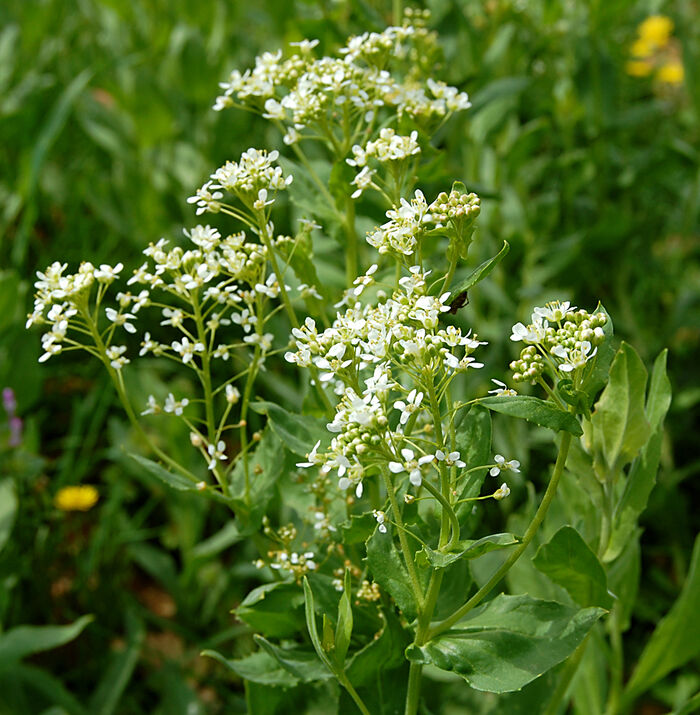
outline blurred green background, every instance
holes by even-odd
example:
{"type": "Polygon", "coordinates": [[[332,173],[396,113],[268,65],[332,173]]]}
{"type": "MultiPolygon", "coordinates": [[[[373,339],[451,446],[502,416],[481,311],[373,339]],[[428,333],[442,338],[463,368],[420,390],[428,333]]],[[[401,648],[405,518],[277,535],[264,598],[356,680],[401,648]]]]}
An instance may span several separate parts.
{"type": "MultiPolygon", "coordinates": [[[[232,69],[249,67],[257,54],[305,37],[318,38],[329,51],[350,34],[381,29],[392,20],[391,3],[285,1],[253,3],[180,0],[4,0],[0,8],[0,385],[15,390],[23,431],[20,446],[11,445],[9,421],[0,413],[0,631],[22,624],[68,623],[89,612],[95,619],[78,639],[56,650],[0,668],[0,713],[185,713],[245,712],[242,689],[220,666],[197,655],[203,648],[246,649],[248,631],[230,615],[254,573],[250,554],[233,549],[225,510],[166,491],[123,460],[121,446],[132,439],[97,365],[66,356],[39,367],[39,335],[23,330],[35,273],[52,261],[137,264],[147,242],[177,236],[196,221],[186,199],[216,167],[251,146],[280,147],[279,136],[263,121],[243,111],[212,112],[218,85],[232,69]],[[52,505],[59,488],[84,481],[97,485],[101,499],[88,513],[63,513],[52,505]]],[[[450,120],[434,143],[443,152],[424,187],[429,195],[459,179],[483,197],[473,263],[494,254],[505,239],[512,245],[506,261],[471,298],[469,318],[489,342],[488,376],[501,377],[514,352],[508,340],[510,325],[527,317],[532,306],[557,297],[591,309],[601,300],[614,319],[618,336],[634,344],[648,362],[667,345],[674,393],[661,471],[646,517],[642,590],[629,643],[629,657],[679,593],[699,520],[697,421],[700,327],[700,8],[697,2],[497,0],[482,2],[430,0],[431,25],[440,33],[444,59],[436,75],[470,94],[474,108],[450,120]],[[677,62],[685,69],[682,81],[664,82],[655,71],[636,73],[628,64],[640,23],[654,13],[671,17],[676,27],[658,62],[677,62]]],[[[700,687],[693,667],[656,687],[646,713],[667,712],[685,691],[700,687]]],[[[172,451],[182,450],[179,431],[165,427],[160,439],[172,451]]],[[[138,375],[150,392],[167,388],[154,373],[138,375]]]]}

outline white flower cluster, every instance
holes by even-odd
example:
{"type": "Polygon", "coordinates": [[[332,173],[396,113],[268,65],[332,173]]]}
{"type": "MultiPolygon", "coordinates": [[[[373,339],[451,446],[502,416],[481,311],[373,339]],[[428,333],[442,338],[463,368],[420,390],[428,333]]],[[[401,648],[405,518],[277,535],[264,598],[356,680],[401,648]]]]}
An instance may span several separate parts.
{"type": "Polygon", "coordinates": [[[544,371],[546,362],[559,372],[578,374],[597,353],[597,347],[606,339],[603,327],[609,318],[602,312],[591,314],[582,309],[578,310],[568,302],[553,301],[542,307],[534,308],[529,326],[518,322],[512,329],[511,341],[526,343],[527,347],[522,350],[519,359],[510,363],[514,381],[537,381],[544,371]]]}
{"type": "Polygon", "coordinates": [[[368,142],[366,146],[354,145],[352,149],[353,158],[345,159],[349,165],[361,169],[351,183],[357,187],[352,195],[353,199],[359,197],[367,188],[371,186],[376,173],[368,164],[369,159],[375,159],[381,164],[404,162],[422,151],[418,142],[418,132],[414,130],[409,136],[397,135],[394,129],[387,127],[381,130],[379,136],[376,140],[368,142]]]}
{"type": "Polygon", "coordinates": [[[318,565],[316,561],[314,552],[309,551],[302,553],[285,549],[268,552],[269,562],[260,559],[255,562],[256,568],[262,568],[268,565],[271,569],[290,574],[297,580],[301,580],[307,573],[318,569],[318,565]]]}
{"type": "Polygon", "coordinates": [[[463,335],[458,327],[440,325],[439,316],[448,310],[446,294],[440,297],[427,294],[426,281],[428,274],[415,265],[409,275],[400,279],[399,289],[388,299],[376,305],[357,303],[338,316],[332,325],[320,333],[311,317],[294,333],[296,352],[286,352],[285,359],[302,367],[317,366],[321,382],[332,384],[341,398],[328,429],[334,436],[325,454],[318,454],[318,444],[299,467],[320,466],[324,474],[336,469],[341,490],[354,486],[359,497],[362,493],[362,481],[368,468],[383,464],[394,474],[405,473],[413,486],[420,486],[424,468],[433,461],[444,459],[449,466],[462,466],[457,452],[446,455],[426,449],[419,450],[408,436],[416,421],[427,420],[425,395],[428,383],[447,385],[456,373],[484,366],[470,355],[479,346],[485,344],[470,334],[463,335]],[[399,372],[405,375],[417,386],[408,390],[398,379],[399,372]]]}
{"type": "MultiPolygon", "coordinates": [[[[55,262],[43,272],[37,272],[36,290],[33,312],[27,316],[26,328],[36,324],[50,325],[50,329],[42,336],[42,347],[44,351],[38,361],[44,362],[64,349],[78,349],[82,344],[67,336],[70,328],[83,333],[90,331],[84,316],[88,308],[91,291],[94,285],[98,285],[100,295],[119,275],[123,268],[121,262],[115,266],[101,264],[98,269],[90,262],[82,262],[76,274],[65,274],[67,264],[55,262]]],[[[135,297],[121,294],[119,311],[109,308],[106,313],[110,325],[102,337],[106,339],[111,338],[115,328],[121,326],[128,332],[134,332],[135,328],[129,321],[135,320],[135,313],[148,302],[148,290],[135,297]],[[123,310],[131,305],[134,313],[127,313],[123,310]]],[[[126,350],[126,346],[111,345],[106,348],[106,356],[113,368],[118,370],[130,361],[123,354],[126,350]]]]}
{"type": "Polygon", "coordinates": [[[273,164],[279,157],[277,150],[270,152],[250,148],[241,155],[240,162],[228,161],[211,175],[210,179],[191,197],[186,200],[197,205],[197,215],[207,212],[218,213],[222,207],[221,200],[224,196],[223,191],[228,191],[240,199],[245,206],[258,210],[274,202],[274,193],[287,188],[294,178],[290,175],[285,176],[281,167],[273,164]],[[273,197],[268,199],[270,193],[273,197]]]}
{"type": "Polygon", "coordinates": [[[424,29],[422,19],[417,16],[414,21],[406,21],[402,27],[388,27],[383,33],[368,33],[350,38],[337,57],[314,58],[312,50],[317,44],[317,40],[294,43],[300,50],[286,60],[282,60],[282,52],[266,53],[256,59],[254,68],[243,73],[234,70],[227,82],[220,84],[225,93],[216,99],[214,110],[234,106],[234,97],[239,103],[262,113],[264,117],[285,123],[287,130],[285,143],[295,143],[307,128],[312,134],[327,133],[330,119],[338,112],[343,113],[347,125],[355,127],[355,134],[375,119],[378,110],[385,107],[400,117],[407,114],[416,119],[443,119],[454,112],[470,107],[467,95],[440,82],[422,78],[426,62],[435,55],[436,36],[424,29]]]}
{"type": "Polygon", "coordinates": [[[454,190],[449,195],[443,192],[431,204],[427,203],[424,195],[420,190],[416,190],[413,199],[409,202],[402,198],[399,206],[394,207],[385,214],[390,220],[368,234],[366,239],[368,243],[377,249],[380,254],[391,253],[410,256],[415,252],[419,241],[429,232],[440,229],[452,233],[458,241],[468,242],[471,237],[465,230],[465,221],[471,227],[480,212],[480,198],[473,193],[467,194],[454,190]]]}

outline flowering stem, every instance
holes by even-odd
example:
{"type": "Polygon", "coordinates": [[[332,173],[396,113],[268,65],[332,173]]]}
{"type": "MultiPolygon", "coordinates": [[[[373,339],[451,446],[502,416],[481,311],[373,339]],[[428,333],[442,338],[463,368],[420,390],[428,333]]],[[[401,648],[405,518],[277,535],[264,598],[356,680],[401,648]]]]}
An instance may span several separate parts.
{"type": "Polygon", "coordinates": [[[422,609],[424,598],[413,557],[405,532],[405,528],[392,481],[387,470],[382,468],[382,473],[392,508],[394,519],[398,527],[398,532],[401,549],[411,582],[419,610],[422,609]]]}
{"type": "Polygon", "coordinates": [[[503,564],[493,575],[486,584],[479,589],[471,598],[450,616],[434,627],[429,634],[429,638],[433,638],[448,629],[462,618],[482,601],[487,594],[495,587],[528,547],[543,521],[555,495],[565,464],[572,438],[571,433],[565,432],[562,437],[558,455],[550,482],[538,509],[526,531],[521,543],[510,555],[503,564]]]}
{"type": "Polygon", "coordinates": [[[106,348],[95,323],[86,311],[83,316],[87,324],[98,351],[100,359],[105,366],[114,386],[120,401],[132,425],[146,442],[151,450],[164,462],[194,483],[201,481],[188,470],[182,466],[154,444],[141,425],[126,394],[120,374],[111,365],[109,360],[106,356],[106,348]]]}
{"type": "Polygon", "coordinates": [[[452,535],[448,544],[445,550],[448,551],[452,548],[459,539],[460,533],[460,526],[456,514],[447,500],[440,491],[426,480],[421,483],[440,503],[444,513],[446,513],[451,525],[452,535]]]}
{"type": "Polygon", "coordinates": [[[346,246],[346,284],[348,288],[352,286],[354,281],[358,274],[358,238],[355,226],[355,207],[353,199],[349,197],[346,199],[345,220],[346,246]]]}

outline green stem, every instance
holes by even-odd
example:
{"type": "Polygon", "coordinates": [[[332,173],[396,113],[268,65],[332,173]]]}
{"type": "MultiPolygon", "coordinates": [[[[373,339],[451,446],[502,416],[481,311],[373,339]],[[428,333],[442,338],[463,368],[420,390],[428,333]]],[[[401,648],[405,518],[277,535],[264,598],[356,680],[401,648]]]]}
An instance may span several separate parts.
{"type": "Polygon", "coordinates": [[[349,680],[346,675],[343,673],[337,676],[340,683],[347,691],[363,715],[371,715],[370,712],[349,680]]]}
{"type": "Polygon", "coordinates": [[[619,621],[619,608],[616,604],[612,611],[608,623],[612,658],[610,665],[610,683],[606,711],[606,715],[616,715],[620,710],[622,690],[622,683],[624,667],[624,656],[621,632],[619,621]]]}
{"type": "Polygon", "coordinates": [[[532,541],[543,521],[555,495],[565,464],[572,438],[571,433],[565,432],[562,437],[558,455],[550,482],[538,509],[526,531],[521,543],[510,555],[498,570],[493,575],[486,584],[479,589],[471,598],[451,615],[433,628],[429,634],[432,638],[447,630],[481,602],[484,598],[500,581],[513,565],[522,555],[532,541]]]}
{"type": "Polygon", "coordinates": [[[353,282],[358,275],[358,238],[355,226],[355,209],[354,202],[349,196],[346,201],[345,214],[346,254],[346,284],[348,288],[352,286],[353,282]]]}
{"type": "Polygon", "coordinates": [[[117,370],[112,367],[109,360],[106,356],[106,347],[91,316],[86,312],[83,316],[87,324],[98,351],[99,357],[107,370],[116,392],[131,424],[153,452],[163,461],[195,484],[200,481],[198,477],[174,460],[156,445],[147,434],[141,425],[126,394],[122,380],[117,370]]]}
{"type": "Polygon", "coordinates": [[[394,519],[398,527],[398,532],[401,549],[406,565],[412,585],[414,593],[419,609],[423,606],[424,598],[413,557],[405,532],[405,528],[404,524],[392,481],[386,469],[382,469],[382,473],[392,508],[394,519]]]}
{"type": "Polygon", "coordinates": [[[447,551],[449,551],[459,539],[460,533],[460,526],[456,515],[450,504],[440,491],[426,480],[423,480],[422,485],[424,487],[439,501],[451,524],[452,535],[447,546],[447,551]]]}

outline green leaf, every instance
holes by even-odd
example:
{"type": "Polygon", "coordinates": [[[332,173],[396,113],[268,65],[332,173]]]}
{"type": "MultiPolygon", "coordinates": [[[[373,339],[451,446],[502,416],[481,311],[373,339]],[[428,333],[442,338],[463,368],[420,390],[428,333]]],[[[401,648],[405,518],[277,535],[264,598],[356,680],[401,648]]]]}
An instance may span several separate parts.
{"type": "Polygon", "coordinates": [[[287,669],[281,666],[278,660],[266,651],[260,651],[252,654],[242,659],[228,659],[219,652],[211,650],[204,650],[200,655],[213,658],[245,680],[261,684],[282,687],[291,687],[299,683],[298,679],[291,675],[287,669]]]}
{"type": "Polygon", "coordinates": [[[230,521],[217,532],[210,537],[198,543],[192,550],[192,556],[196,558],[208,559],[237,543],[244,538],[237,525],[234,521],[230,521]]]}
{"type": "Polygon", "coordinates": [[[697,606],[700,601],[700,535],[696,538],[689,570],[681,593],[669,612],[659,623],[646,646],[628,683],[623,697],[626,702],[631,702],[639,695],[647,690],[673,670],[683,665],[700,654],[700,611],[697,606]]]}
{"type": "Polygon", "coordinates": [[[316,653],[321,661],[331,672],[335,672],[335,669],[327,654],[319,637],[316,620],[313,592],[307,578],[305,576],[303,580],[304,597],[305,615],[308,632],[316,653]]]}
{"type": "Polygon", "coordinates": [[[317,441],[322,440],[328,435],[324,421],[310,416],[294,414],[289,412],[275,403],[263,401],[251,402],[251,409],[261,414],[266,414],[273,430],[287,448],[295,454],[304,457],[311,451],[317,441]]]}
{"type": "Polygon", "coordinates": [[[26,657],[34,654],[61,646],[76,638],[93,619],[93,615],[85,615],[78,619],[74,623],[62,626],[17,626],[0,635],[0,669],[6,668],[26,657]]]}
{"type": "Polygon", "coordinates": [[[285,450],[281,440],[268,424],[264,429],[259,443],[249,460],[250,488],[249,501],[245,499],[245,469],[243,460],[238,461],[231,476],[231,490],[237,516],[242,517],[243,533],[247,535],[258,528],[269,503],[275,495],[277,482],[284,472],[285,466],[285,450]]]}
{"type": "Polygon", "coordinates": [[[430,663],[444,670],[457,673],[475,689],[497,693],[511,692],[519,689],[567,658],[572,653],[604,611],[598,608],[579,609],[554,602],[537,600],[525,595],[516,596],[500,595],[475,610],[460,623],[461,627],[452,629],[421,646],[412,645],[407,648],[406,655],[410,660],[426,664],[430,663]]]}
{"type": "Polygon", "coordinates": [[[262,636],[255,636],[255,641],[290,674],[300,682],[310,682],[332,678],[332,674],[318,658],[316,653],[312,650],[304,650],[300,648],[282,648],[271,643],[262,636]]]}
{"type": "Polygon", "coordinates": [[[411,582],[403,561],[394,544],[391,532],[381,533],[377,529],[367,542],[367,561],[374,580],[383,590],[390,594],[404,615],[411,621],[417,614],[417,607],[411,582]]]}
{"type": "Polygon", "coordinates": [[[454,550],[446,553],[434,550],[426,545],[417,555],[430,565],[434,568],[442,569],[461,559],[474,559],[488,552],[505,548],[519,543],[519,539],[511,533],[500,533],[487,536],[477,540],[465,540],[458,542],[454,550]]]}
{"type": "Polygon", "coordinates": [[[370,512],[360,515],[351,515],[349,520],[343,523],[340,527],[342,534],[342,543],[346,545],[353,544],[364,543],[374,532],[377,526],[376,518],[370,512]]]}
{"type": "Polygon", "coordinates": [[[615,354],[615,350],[612,339],[614,329],[612,319],[602,304],[599,303],[594,313],[601,312],[608,316],[608,319],[603,327],[605,338],[604,342],[598,346],[592,369],[590,373],[586,378],[581,388],[587,394],[587,405],[589,409],[593,404],[597,395],[600,391],[607,383],[611,364],[615,354]]]}
{"type": "Polygon", "coordinates": [[[549,577],[554,583],[564,588],[575,602],[582,606],[598,606],[608,609],[612,606],[612,598],[608,591],[606,573],[597,557],[576,530],[569,526],[563,526],[554,535],[549,542],[540,546],[533,559],[534,566],[549,577]]]}
{"type": "Polygon", "coordinates": [[[623,342],[611,365],[609,381],[596,405],[591,418],[595,444],[599,446],[595,455],[598,475],[604,479],[616,473],[626,464],[632,461],[649,437],[650,427],[645,415],[644,402],[647,378],[647,372],[640,358],[633,348],[623,342]]]}
{"type": "Polygon", "coordinates": [[[339,601],[337,621],[335,633],[335,649],[337,664],[344,669],[345,658],[349,648],[353,627],[352,600],[352,592],[350,571],[346,569],[344,583],[344,590],[339,601]]]}
{"type": "Polygon", "coordinates": [[[14,524],[16,516],[18,503],[14,482],[12,478],[7,477],[0,482],[0,553],[10,537],[14,524]]]}
{"type": "Polygon", "coordinates": [[[668,350],[663,350],[657,357],[653,367],[645,409],[646,416],[652,429],[656,429],[662,425],[671,403],[671,385],[667,375],[666,369],[668,350]]]}
{"type": "MultiPolygon", "coordinates": [[[[5,696],[4,686],[9,679],[14,686],[21,686],[36,693],[40,693],[46,701],[55,704],[51,709],[58,715],[90,715],[76,698],[58,678],[46,670],[36,666],[24,663],[18,663],[3,671],[0,678],[0,685],[3,689],[3,696],[5,696]]],[[[10,704],[9,709],[0,709],[3,715],[27,712],[27,709],[13,709],[10,704]]],[[[8,703],[2,703],[7,707],[8,703]]],[[[48,711],[44,711],[43,715],[48,711]]]]}
{"type": "Polygon", "coordinates": [[[528,421],[558,431],[565,430],[576,436],[580,436],[583,432],[577,419],[571,414],[562,410],[550,402],[530,396],[516,395],[518,396],[494,396],[479,399],[478,404],[485,406],[490,410],[528,421]]]}
{"type": "MultiPolygon", "coordinates": [[[[491,445],[492,439],[492,423],[491,414],[488,409],[475,404],[471,406],[469,410],[457,428],[456,441],[456,446],[466,466],[457,481],[458,487],[458,500],[474,498],[479,495],[484,481],[488,472],[488,466],[481,469],[475,469],[482,465],[488,465],[492,459],[491,445]]],[[[473,513],[473,502],[466,502],[457,505],[456,511],[463,535],[468,536],[474,532],[479,517],[473,513]]]]}
{"type": "Polygon", "coordinates": [[[482,263],[450,293],[449,302],[451,304],[475,285],[486,278],[503,259],[508,254],[510,247],[507,241],[504,241],[503,246],[499,253],[482,263]]]}
{"type": "Polygon", "coordinates": [[[115,711],[128,684],[132,677],[140,656],[145,633],[143,622],[131,610],[127,610],[126,617],[127,643],[111,653],[106,663],[98,685],[90,700],[89,712],[95,715],[110,715],[115,711]]]}
{"type": "Polygon", "coordinates": [[[346,673],[351,683],[357,687],[373,681],[380,670],[389,670],[401,666],[405,661],[403,653],[410,640],[408,634],[402,627],[392,608],[384,613],[384,626],[379,634],[367,645],[352,656],[348,663],[346,673]]]}
{"type": "Polygon", "coordinates": [[[276,582],[262,585],[254,589],[248,594],[235,611],[236,616],[241,620],[247,623],[256,631],[270,637],[289,637],[299,632],[302,626],[301,617],[301,609],[303,597],[296,585],[284,582],[276,582]]]}
{"type": "Polygon", "coordinates": [[[140,465],[149,474],[155,477],[168,486],[179,491],[196,491],[196,482],[187,478],[180,474],[169,471],[159,464],[152,460],[133,453],[127,452],[128,456],[140,465]]]}

